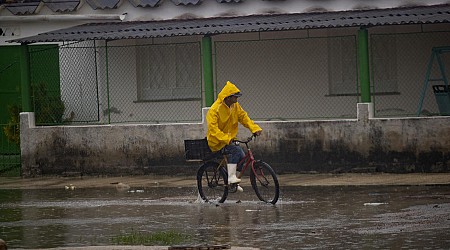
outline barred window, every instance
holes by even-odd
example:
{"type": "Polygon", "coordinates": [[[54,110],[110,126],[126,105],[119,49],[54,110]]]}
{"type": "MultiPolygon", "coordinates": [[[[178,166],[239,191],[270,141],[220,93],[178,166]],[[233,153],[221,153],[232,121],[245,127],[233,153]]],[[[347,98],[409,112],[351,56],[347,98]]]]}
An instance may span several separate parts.
{"type": "Polygon", "coordinates": [[[137,95],[138,101],[154,101],[177,100],[192,100],[201,98],[201,68],[200,47],[199,43],[184,43],[182,44],[167,44],[143,46],[137,47],[137,71],[138,91],[137,95]]]}

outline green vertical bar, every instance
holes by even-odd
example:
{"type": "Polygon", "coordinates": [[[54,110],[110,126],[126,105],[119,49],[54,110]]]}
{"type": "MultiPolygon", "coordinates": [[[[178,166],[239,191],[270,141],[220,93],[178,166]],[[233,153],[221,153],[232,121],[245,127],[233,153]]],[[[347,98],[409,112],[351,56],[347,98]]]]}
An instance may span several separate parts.
{"type": "Polygon", "coordinates": [[[24,44],[20,44],[20,61],[21,83],[21,89],[22,107],[22,111],[27,112],[31,112],[33,111],[31,103],[31,94],[30,71],[30,58],[28,49],[28,45],[24,44]]]}
{"type": "Polygon", "coordinates": [[[213,77],[212,54],[212,45],[211,38],[210,36],[206,36],[202,38],[202,58],[204,74],[204,78],[205,98],[205,103],[206,107],[210,107],[214,102],[214,90],[213,77]]]}
{"type": "Polygon", "coordinates": [[[370,87],[369,61],[368,38],[368,32],[366,28],[361,28],[358,32],[358,56],[359,62],[360,78],[361,98],[361,102],[366,103],[371,102],[370,87]]]}

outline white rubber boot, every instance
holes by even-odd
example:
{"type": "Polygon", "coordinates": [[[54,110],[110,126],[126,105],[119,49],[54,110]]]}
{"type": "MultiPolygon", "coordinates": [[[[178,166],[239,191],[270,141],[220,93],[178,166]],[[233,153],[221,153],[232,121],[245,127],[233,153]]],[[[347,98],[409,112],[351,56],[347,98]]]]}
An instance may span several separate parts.
{"type": "Polygon", "coordinates": [[[236,170],[237,164],[227,164],[228,180],[228,184],[238,183],[241,182],[241,179],[238,179],[236,176],[236,170]]]}
{"type": "MultiPolygon", "coordinates": [[[[242,187],[238,184],[237,187],[237,191],[239,192],[243,192],[244,191],[242,187]]],[[[238,176],[240,175],[240,172],[238,171],[236,171],[236,177],[239,178],[238,176]]]]}

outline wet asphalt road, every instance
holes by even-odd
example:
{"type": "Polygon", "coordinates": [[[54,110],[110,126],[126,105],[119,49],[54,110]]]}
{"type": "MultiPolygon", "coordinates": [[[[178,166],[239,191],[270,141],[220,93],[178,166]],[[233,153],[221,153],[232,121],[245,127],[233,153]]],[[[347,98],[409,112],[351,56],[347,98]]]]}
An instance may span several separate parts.
{"type": "MultiPolygon", "coordinates": [[[[58,186],[66,183],[64,179],[47,189],[43,185],[38,188],[4,188],[0,183],[0,238],[6,239],[11,249],[20,248],[43,248],[93,246],[109,246],[113,237],[134,231],[148,233],[173,230],[190,236],[191,241],[185,244],[226,244],[236,247],[254,247],[262,249],[417,249],[450,249],[450,186],[437,177],[424,184],[424,177],[420,175],[411,176],[417,183],[405,184],[404,176],[398,175],[398,183],[379,184],[378,177],[365,179],[366,185],[354,185],[342,184],[344,179],[354,179],[353,184],[357,183],[355,176],[348,177],[326,175],[316,179],[315,184],[328,178],[328,185],[282,185],[280,201],[274,206],[258,202],[250,185],[244,185],[244,193],[231,195],[224,204],[206,204],[198,200],[196,190],[189,178],[174,180],[175,186],[168,185],[160,178],[152,183],[131,185],[129,190],[119,190],[113,185],[79,186],[73,190],[67,190],[58,186]]],[[[284,176],[281,183],[293,183],[293,176],[284,176]]],[[[303,177],[303,184],[308,182],[308,176],[297,177],[297,182],[303,177]]],[[[389,175],[384,181],[392,181],[389,175]]]]}

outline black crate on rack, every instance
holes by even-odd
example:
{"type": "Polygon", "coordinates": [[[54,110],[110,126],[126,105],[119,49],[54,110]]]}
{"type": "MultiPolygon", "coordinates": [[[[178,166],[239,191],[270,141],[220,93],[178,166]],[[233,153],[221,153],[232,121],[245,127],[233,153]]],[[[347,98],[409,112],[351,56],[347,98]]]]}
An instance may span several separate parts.
{"type": "Polygon", "coordinates": [[[210,149],[206,138],[202,139],[192,140],[185,140],[185,157],[187,161],[200,161],[206,158],[212,152],[210,149]]]}

